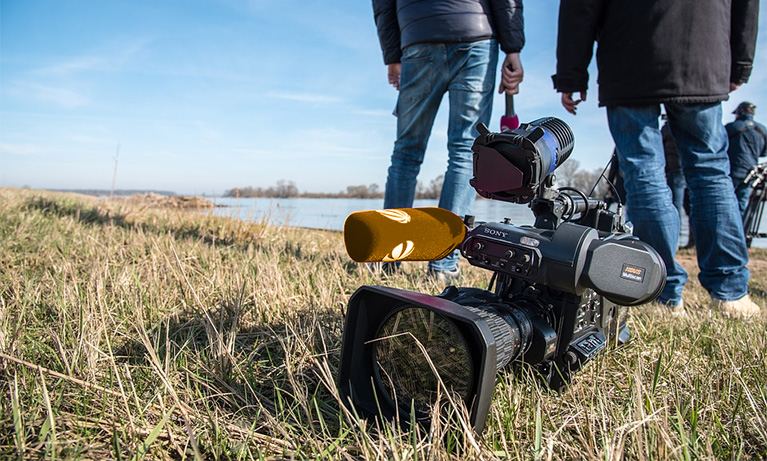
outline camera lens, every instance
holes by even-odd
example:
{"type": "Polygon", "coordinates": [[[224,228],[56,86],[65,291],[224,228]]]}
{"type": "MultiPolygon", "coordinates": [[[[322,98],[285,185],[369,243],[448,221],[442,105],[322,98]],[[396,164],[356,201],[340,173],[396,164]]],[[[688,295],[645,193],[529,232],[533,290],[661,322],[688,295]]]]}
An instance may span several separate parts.
{"type": "Polygon", "coordinates": [[[430,412],[439,395],[444,395],[445,389],[465,400],[472,390],[474,373],[471,352],[464,336],[451,320],[435,312],[415,306],[406,306],[394,312],[382,323],[375,341],[374,368],[379,387],[384,389],[390,401],[409,412],[412,403],[415,410],[423,416],[430,412]],[[444,386],[440,387],[440,379],[444,386]]]}

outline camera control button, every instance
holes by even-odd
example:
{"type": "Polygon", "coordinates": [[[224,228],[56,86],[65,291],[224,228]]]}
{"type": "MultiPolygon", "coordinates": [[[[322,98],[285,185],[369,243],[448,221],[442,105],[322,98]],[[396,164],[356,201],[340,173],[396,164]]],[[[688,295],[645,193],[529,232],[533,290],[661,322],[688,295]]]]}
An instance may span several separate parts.
{"type": "Polygon", "coordinates": [[[473,244],[473,250],[478,251],[482,250],[485,246],[484,243],[478,241],[473,244]]]}
{"type": "Polygon", "coordinates": [[[506,257],[510,259],[515,257],[515,252],[513,250],[509,249],[505,254],[506,257]]]}

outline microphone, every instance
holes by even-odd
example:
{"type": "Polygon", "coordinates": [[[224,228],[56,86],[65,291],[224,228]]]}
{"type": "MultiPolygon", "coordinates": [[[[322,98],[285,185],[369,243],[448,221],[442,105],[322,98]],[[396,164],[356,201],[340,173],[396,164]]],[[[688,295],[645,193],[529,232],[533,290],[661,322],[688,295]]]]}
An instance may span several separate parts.
{"type": "Polygon", "coordinates": [[[505,94],[505,115],[501,117],[501,132],[505,131],[512,130],[519,128],[520,124],[519,119],[516,113],[514,108],[513,95],[505,94]]]}
{"type": "Polygon", "coordinates": [[[348,254],[355,261],[361,263],[388,261],[431,261],[444,258],[461,245],[467,232],[462,219],[450,211],[435,207],[425,207],[361,211],[350,214],[345,220],[343,233],[345,246],[348,254]]]}

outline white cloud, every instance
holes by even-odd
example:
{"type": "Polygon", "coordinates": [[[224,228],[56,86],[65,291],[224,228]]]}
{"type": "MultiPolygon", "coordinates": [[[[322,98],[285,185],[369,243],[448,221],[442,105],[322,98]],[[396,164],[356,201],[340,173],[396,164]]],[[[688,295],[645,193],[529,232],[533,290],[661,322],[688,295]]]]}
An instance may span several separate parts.
{"type": "Polygon", "coordinates": [[[110,72],[122,70],[142,52],[152,41],[147,38],[137,38],[126,41],[115,42],[105,44],[95,54],[76,56],[65,58],[46,66],[41,67],[30,72],[34,75],[52,78],[73,78],[84,72],[110,72]]]}
{"type": "Polygon", "coordinates": [[[77,134],[70,137],[71,141],[78,143],[89,144],[112,144],[116,142],[113,138],[100,137],[87,135],[77,135],[77,134]]]}
{"type": "Polygon", "coordinates": [[[386,117],[387,121],[394,119],[393,118],[392,110],[374,109],[368,110],[357,110],[352,113],[362,116],[377,117],[382,118],[386,117]]]}
{"type": "Polygon", "coordinates": [[[74,74],[86,71],[103,70],[107,65],[107,59],[91,56],[81,56],[55,63],[51,65],[34,70],[32,73],[39,76],[60,78],[65,77],[70,77],[74,74]]]}
{"type": "Polygon", "coordinates": [[[331,96],[312,93],[286,92],[271,91],[266,94],[267,97],[274,99],[286,100],[291,101],[313,103],[321,103],[325,104],[330,103],[338,103],[342,101],[339,98],[331,96]]]}
{"type": "Polygon", "coordinates": [[[0,144],[0,154],[7,155],[29,156],[37,154],[43,151],[39,146],[35,145],[27,144],[0,144]]]}
{"type": "Polygon", "coordinates": [[[64,86],[58,86],[29,82],[16,82],[11,90],[16,96],[20,96],[26,99],[36,100],[66,108],[73,108],[85,106],[90,103],[90,99],[79,91],[67,88],[64,86]]]}

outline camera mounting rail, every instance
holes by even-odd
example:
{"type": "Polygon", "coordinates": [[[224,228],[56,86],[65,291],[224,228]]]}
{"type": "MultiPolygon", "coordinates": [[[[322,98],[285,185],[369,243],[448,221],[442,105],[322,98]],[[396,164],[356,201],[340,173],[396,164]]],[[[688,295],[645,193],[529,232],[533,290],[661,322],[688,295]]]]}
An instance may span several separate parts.
{"type": "Polygon", "coordinates": [[[594,228],[602,234],[609,233],[631,233],[631,226],[625,222],[623,214],[619,211],[617,213],[609,210],[607,205],[604,201],[586,196],[582,191],[571,188],[556,189],[552,187],[556,177],[552,174],[547,176],[538,193],[537,197],[531,201],[530,207],[536,219],[534,227],[541,229],[557,229],[562,222],[573,222],[588,227],[594,228]]]}

